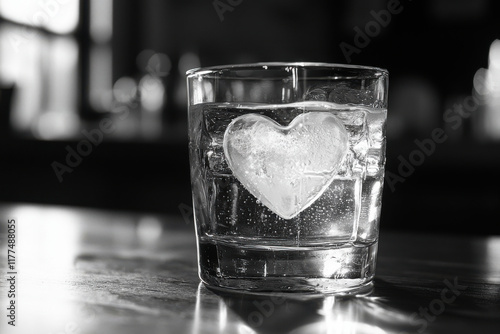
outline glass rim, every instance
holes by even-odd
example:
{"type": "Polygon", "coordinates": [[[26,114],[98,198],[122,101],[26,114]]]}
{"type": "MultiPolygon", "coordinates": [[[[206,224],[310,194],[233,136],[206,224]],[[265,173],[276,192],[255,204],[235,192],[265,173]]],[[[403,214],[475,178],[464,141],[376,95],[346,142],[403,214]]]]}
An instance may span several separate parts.
{"type": "Polygon", "coordinates": [[[186,78],[200,77],[212,74],[222,74],[221,72],[225,71],[229,72],[233,70],[272,70],[270,69],[279,70],[281,69],[286,70],[290,67],[295,68],[299,68],[313,70],[332,70],[336,69],[357,70],[366,70],[375,72],[373,77],[388,76],[389,72],[388,70],[383,68],[370,66],[333,63],[317,62],[258,62],[256,63],[249,63],[225,65],[221,65],[206,67],[198,67],[186,71],[186,78]]]}

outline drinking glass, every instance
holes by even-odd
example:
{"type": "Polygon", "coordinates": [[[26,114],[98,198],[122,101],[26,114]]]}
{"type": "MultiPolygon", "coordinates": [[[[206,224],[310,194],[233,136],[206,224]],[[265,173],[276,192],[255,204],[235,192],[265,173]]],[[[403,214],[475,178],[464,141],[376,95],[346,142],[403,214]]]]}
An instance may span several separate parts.
{"type": "Polygon", "coordinates": [[[382,68],[320,63],[257,63],[193,69],[187,72],[190,163],[200,278],[208,286],[254,291],[279,291],[348,294],[361,294],[371,290],[375,270],[385,159],[385,125],[387,113],[388,72],[382,68]]]}

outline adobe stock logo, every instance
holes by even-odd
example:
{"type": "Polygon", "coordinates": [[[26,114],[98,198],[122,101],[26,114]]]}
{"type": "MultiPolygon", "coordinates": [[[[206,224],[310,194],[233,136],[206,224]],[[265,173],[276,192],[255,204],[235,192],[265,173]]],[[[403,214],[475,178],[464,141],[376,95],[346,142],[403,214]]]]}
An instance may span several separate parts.
{"type": "MultiPolygon", "coordinates": [[[[26,17],[28,24],[34,27],[39,26],[43,26],[59,15],[62,7],[70,3],[76,4],[77,0],[39,0],[37,3],[39,9],[30,16],[26,17]]],[[[25,26],[20,27],[20,33],[10,37],[9,41],[16,53],[22,50],[21,46],[30,40],[36,37],[40,34],[40,30],[35,30],[25,26]]]]}
{"type": "MultiPolygon", "coordinates": [[[[443,282],[446,287],[441,290],[439,297],[434,299],[425,307],[419,307],[418,313],[414,312],[411,316],[410,323],[415,326],[420,326],[417,332],[422,333],[426,330],[429,324],[435,321],[437,316],[441,315],[446,310],[446,306],[452,304],[460,296],[462,292],[469,287],[458,284],[458,277],[454,277],[453,281],[446,279],[443,282]]],[[[402,334],[407,334],[409,333],[403,332],[402,334]]]]}
{"type": "Polygon", "coordinates": [[[279,293],[271,293],[268,299],[260,301],[255,300],[253,303],[257,310],[249,313],[247,318],[249,325],[255,328],[262,326],[266,318],[270,317],[274,314],[276,307],[285,304],[284,307],[288,308],[287,301],[283,295],[279,293]]]}
{"type": "MultiPolygon", "coordinates": [[[[371,43],[372,39],[379,35],[384,27],[385,28],[391,23],[393,15],[400,14],[404,9],[399,0],[389,0],[387,4],[387,9],[383,9],[377,12],[371,9],[370,14],[374,19],[366,23],[363,30],[357,26],[353,29],[355,33],[354,40],[354,45],[342,41],[339,46],[347,62],[351,63],[353,54],[358,54],[371,43]]],[[[413,0],[406,0],[411,1],[413,0]]]]}
{"type": "MultiPolygon", "coordinates": [[[[416,148],[411,151],[407,157],[403,157],[403,155],[398,156],[399,163],[396,171],[385,170],[385,181],[391,192],[395,192],[397,183],[404,183],[415,172],[417,167],[423,165],[427,158],[435,153],[438,145],[445,143],[449,137],[443,128],[439,127],[432,130],[429,137],[421,140],[415,139],[414,142],[416,148]]],[[[453,107],[446,110],[443,114],[443,121],[445,125],[449,126],[450,131],[455,131],[462,127],[463,122],[472,116],[482,106],[483,101],[478,98],[474,95],[466,97],[461,103],[456,103],[453,107]]]]}
{"type": "MultiPolygon", "coordinates": [[[[53,170],[60,183],[63,183],[63,175],[66,173],[72,173],[76,167],[80,165],[85,157],[89,156],[93,151],[97,147],[103,142],[105,136],[113,133],[116,129],[116,125],[112,118],[104,118],[99,122],[99,127],[88,131],[84,129],[81,132],[86,139],[80,140],[76,145],[76,149],[67,144],[65,148],[67,152],[65,160],[65,164],[58,161],[54,161],[50,164],[53,170]]],[[[128,117],[130,111],[125,107],[121,107],[120,112],[117,113],[119,122],[128,117]]]]}
{"type": "Polygon", "coordinates": [[[242,0],[214,0],[212,4],[218,16],[220,21],[223,22],[224,20],[224,13],[227,12],[231,12],[244,1],[242,0]]]}

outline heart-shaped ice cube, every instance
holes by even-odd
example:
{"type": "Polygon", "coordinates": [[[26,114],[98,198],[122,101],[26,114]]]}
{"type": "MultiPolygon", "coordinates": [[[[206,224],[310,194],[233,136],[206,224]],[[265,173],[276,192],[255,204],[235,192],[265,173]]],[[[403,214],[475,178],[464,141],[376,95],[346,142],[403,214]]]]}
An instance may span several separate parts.
{"type": "Polygon", "coordinates": [[[328,112],[310,112],[299,115],[287,126],[282,126],[268,117],[256,114],[245,114],[234,119],[227,128],[224,135],[223,148],[229,165],[234,175],[249,192],[275,213],[285,219],[291,219],[308,207],[323,194],[332,181],[348,150],[348,135],[344,126],[336,116],[328,112]]]}

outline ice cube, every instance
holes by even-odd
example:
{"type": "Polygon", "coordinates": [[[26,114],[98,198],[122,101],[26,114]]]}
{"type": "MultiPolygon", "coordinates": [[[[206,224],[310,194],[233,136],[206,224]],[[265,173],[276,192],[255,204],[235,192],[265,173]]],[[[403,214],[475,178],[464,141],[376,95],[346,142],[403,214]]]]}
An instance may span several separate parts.
{"type": "Polygon", "coordinates": [[[224,131],[233,119],[240,115],[239,113],[233,112],[222,111],[217,108],[212,107],[203,109],[204,117],[204,126],[201,130],[201,135],[200,144],[202,151],[206,153],[204,157],[205,163],[208,167],[210,171],[220,175],[230,175],[231,173],[224,154],[222,145],[223,143],[224,131]]]}
{"type": "Polygon", "coordinates": [[[291,219],[312,204],[325,190],[331,182],[348,151],[349,141],[348,133],[340,120],[331,113],[319,112],[307,112],[298,116],[287,126],[282,126],[268,117],[256,114],[245,114],[233,120],[227,128],[224,137],[224,152],[228,163],[234,175],[243,185],[247,190],[271,210],[284,219],[291,219]]]}
{"type": "Polygon", "coordinates": [[[367,106],[378,107],[378,102],[375,91],[371,85],[364,87],[360,84],[338,81],[326,85],[324,84],[313,86],[304,94],[304,100],[325,101],[332,102],[338,104],[355,104],[367,106]]]}
{"type": "Polygon", "coordinates": [[[314,87],[308,91],[304,95],[304,100],[309,101],[327,101],[328,97],[328,86],[321,86],[319,87],[314,87]]]}

